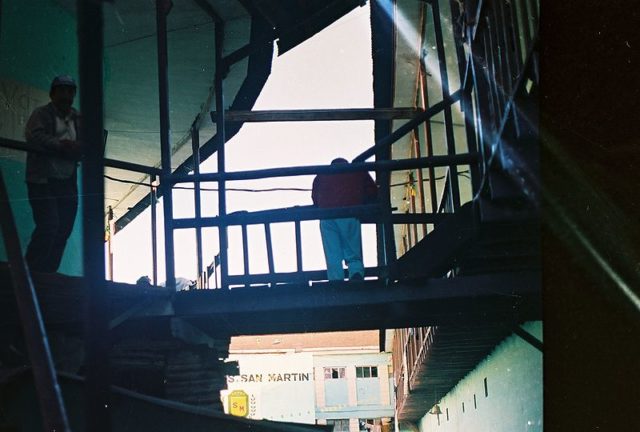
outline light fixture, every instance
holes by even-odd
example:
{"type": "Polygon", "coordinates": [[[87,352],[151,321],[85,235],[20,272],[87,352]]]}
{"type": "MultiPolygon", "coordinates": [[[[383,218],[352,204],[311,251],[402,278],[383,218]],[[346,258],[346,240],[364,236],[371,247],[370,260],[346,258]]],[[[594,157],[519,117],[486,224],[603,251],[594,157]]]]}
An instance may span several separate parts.
{"type": "Polygon", "coordinates": [[[442,412],[439,406],[439,404],[435,404],[429,412],[429,414],[438,415],[442,414],[442,412]]]}

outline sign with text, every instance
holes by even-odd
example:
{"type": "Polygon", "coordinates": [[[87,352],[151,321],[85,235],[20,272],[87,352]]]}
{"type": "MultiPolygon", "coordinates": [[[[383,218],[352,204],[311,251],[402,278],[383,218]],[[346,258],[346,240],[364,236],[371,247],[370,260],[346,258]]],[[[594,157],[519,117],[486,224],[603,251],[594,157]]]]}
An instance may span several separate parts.
{"type": "Polygon", "coordinates": [[[228,395],[228,400],[229,414],[236,416],[243,417],[247,417],[249,413],[249,398],[248,394],[241,390],[235,390],[228,395]]]}
{"type": "Polygon", "coordinates": [[[238,354],[229,356],[229,360],[238,361],[239,369],[239,375],[227,376],[227,389],[221,392],[222,399],[227,413],[232,414],[232,410],[240,412],[244,402],[240,400],[238,390],[246,395],[247,418],[313,424],[315,420],[315,410],[313,368],[313,358],[311,354],[305,353],[284,353],[282,354],[238,354]],[[236,408],[231,404],[237,403],[236,408]]]}

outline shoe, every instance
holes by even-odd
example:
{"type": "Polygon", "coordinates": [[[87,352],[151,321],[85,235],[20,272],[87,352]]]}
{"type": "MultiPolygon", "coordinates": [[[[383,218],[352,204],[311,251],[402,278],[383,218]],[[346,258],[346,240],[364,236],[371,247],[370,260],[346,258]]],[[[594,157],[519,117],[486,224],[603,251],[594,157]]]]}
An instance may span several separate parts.
{"type": "Polygon", "coordinates": [[[363,281],[363,275],[360,273],[355,273],[350,277],[349,281],[355,282],[359,281],[363,281]]]}

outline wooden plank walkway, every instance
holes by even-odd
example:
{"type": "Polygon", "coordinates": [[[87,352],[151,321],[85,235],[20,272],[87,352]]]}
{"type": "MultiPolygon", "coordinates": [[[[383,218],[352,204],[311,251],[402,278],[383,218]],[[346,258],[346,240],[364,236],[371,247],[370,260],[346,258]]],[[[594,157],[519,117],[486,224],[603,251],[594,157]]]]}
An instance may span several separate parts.
{"type": "MultiPolygon", "coordinates": [[[[126,327],[127,321],[148,320],[151,326],[154,319],[182,318],[211,335],[234,335],[375,329],[454,324],[495,323],[516,323],[541,318],[540,273],[535,271],[527,271],[467,276],[448,279],[431,279],[411,284],[398,282],[387,285],[382,281],[376,280],[357,282],[327,282],[310,285],[297,284],[218,290],[199,290],[181,291],[172,296],[164,288],[108,283],[112,325],[126,327]]],[[[35,275],[34,280],[46,324],[77,326],[82,332],[85,284],[82,278],[57,275],[49,277],[35,275]]],[[[7,267],[0,267],[0,321],[0,326],[15,324],[17,319],[7,267]]]]}

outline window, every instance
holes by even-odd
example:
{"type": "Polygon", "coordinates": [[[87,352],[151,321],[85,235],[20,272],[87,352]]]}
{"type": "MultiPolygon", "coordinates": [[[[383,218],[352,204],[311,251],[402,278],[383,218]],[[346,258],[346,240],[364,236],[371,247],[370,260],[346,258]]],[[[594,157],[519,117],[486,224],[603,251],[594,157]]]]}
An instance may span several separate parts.
{"type": "Polygon", "coordinates": [[[333,425],[333,431],[336,432],[349,432],[349,419],[328,419],[327,421],[327,425],[333,425]]]}
{"type": "Polygon", "coordinates": [[[324,380],[345,378],[345,367],[325,367],[324,370],[324,380]]]}
{"type": "Polygon", "coordinates": [[[378,370],[377,366],[366,366],[362,367],[356,367],[356,377],[359,378],[374,378],[378,377],[378,370]]]}
{"type": "Polygon", "coordinates": [[[380,432],[382,425],[381,419],[359,419],[359,432],[380,432]]]}

